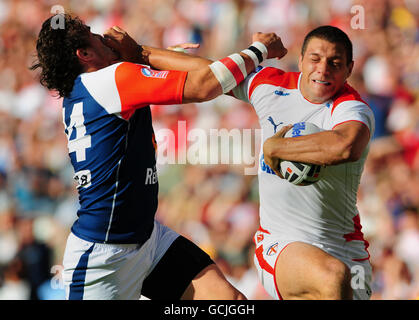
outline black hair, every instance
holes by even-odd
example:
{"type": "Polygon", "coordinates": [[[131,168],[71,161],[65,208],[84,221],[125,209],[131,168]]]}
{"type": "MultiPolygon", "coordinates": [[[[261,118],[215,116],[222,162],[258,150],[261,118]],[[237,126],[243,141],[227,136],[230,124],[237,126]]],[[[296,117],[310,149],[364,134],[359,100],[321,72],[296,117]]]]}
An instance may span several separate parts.
{"type": "Polygon", "coordinates": [[[353,47],[351,41],[345,32],[338,28],[331,26],[327,25],[325,26],[321,26],[313,30],[307,34],[304,40],[301,51],[301,55],[304,56],[307,46],[309,42],[312,38],[318,38],[336,44],[340,44],[344,47],[346,55],[347,60],[347,64],[351,63],[353,59],[353,47]]]}
{"type": "Polygon", "coordinates": [[[63,28],[56,27],[53,20],[54,16],[47,19],[43,24],[38,37],[36,45],[37,55],[38,61],[29,69],[34,70],[41,67],[40,83],[48,89],[57,91],[60,97],[70,96],[76,77],[83,72],[83,68],[78,59],[76,54],[76,50],[82,48],[87,48],[89,45],[89,28],[77,17],[73,17],[68,14],[63,14],[60,18],[64,19],[63,28]]]}

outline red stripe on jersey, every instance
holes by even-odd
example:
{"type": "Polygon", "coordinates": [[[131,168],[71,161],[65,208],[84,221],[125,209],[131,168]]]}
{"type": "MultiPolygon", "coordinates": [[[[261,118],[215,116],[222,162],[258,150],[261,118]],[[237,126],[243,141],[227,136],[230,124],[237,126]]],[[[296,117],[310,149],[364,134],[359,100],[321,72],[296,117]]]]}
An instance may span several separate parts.
{"type": "Polygon", "coordinates": [[[281,87],[287,89],[298,89],[298,81],[300,72],[285,72],[281,69],[270,67],[266,67],[259,72],[254,78],[250,86],[248,96],[250,101],[251,96],[256,87],[263,84],[267,84],[281,87]]]}
{"type": "Polygon", "coordinates": [[[125,119],[129,119],[136,109],[142,107],[152,104],[158,105],[161,104],[180,104],[182,101],[184,85],[186,78],[187,72],[177,71],[173,71],[155,72],[147,67],[132,63],[124,62],[117,67],[115,71],[115,80],[121,103],[121,116],[125,119]],[[142,72],[143,69],[151,72],[142,72]]]}
{"type": "Polygon", "coordinates": [[[343,102],[348,101],[359,101],[367,105],[368,107],[368,104],[363,100],[358,92],[348,84],[346,82],[344,86],[338,93],[337,93],[333,99],[333,106],[331,110],[332,115],[334,111],[337,106],[343,102]]]}
{"type": "Polygon", "coordinates": [[[362,231],[361,232],[362,227],[360,221],[360,217],[358,213],[352,220],[353,220],[354,224],[354,232],[346,234],[343,236],[347,242],[356,240],[363,241],[364,243],[366,253],[367,251],[368,256],[367,258],[359,259],[353,259],[353,261],[361,261],[366,260],[370,258],[370,255],[367,249],[369,246],[369,242],[364,239],[362,231]]]}
{"type": "Polygon", "coordinates": [[[225,65],[233,75],[236,81],[236,84],[240,84],[239,83],[244,80],[243,74],[240,69],[237,63],[229,57],[227,57],[220,60],[219,61],[225,65]]]}

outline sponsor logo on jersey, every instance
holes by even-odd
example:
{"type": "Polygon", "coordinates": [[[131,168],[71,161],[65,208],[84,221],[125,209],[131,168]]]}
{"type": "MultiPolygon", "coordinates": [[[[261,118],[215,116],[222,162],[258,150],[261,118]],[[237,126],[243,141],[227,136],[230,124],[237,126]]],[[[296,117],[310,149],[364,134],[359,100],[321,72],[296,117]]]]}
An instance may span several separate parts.
{"type": "Polygon", "coordinates": [[[77,172],[76,172],[74,176],[74,179],[77,183],[76,189],[83,188],[88,188],[91,184],[91,174],[90,170],[82,170],[77,172]]]}
{"type": "Polygon", "coordinates": [[[287,96],[291,94],[280,90],[275,90],[274,93],[279,96],[287,96]]]}
{"type": "Polygon", "coordinates": [[[263,153],[260,159],[260,164],[261,170],[267,173],[271,174],[276,175],[274,171],[264,162],[264,156],[263,153]]]}
{"type": "Polygon", "coordinates": [[[262,240],[263,242],[264,237],[263,233],[258,233],[256,237],[257,239],[257,243],[261,242],[262,240]]]}
{"type": "Polygon", "coordinates": [[[292,128],[292,137],[296,137],[301,136],[301,130],[304,130],[306,126],[305,122],[301,122],[294,124],[292,128]]]}
{"type": "Polygon", "coordinates": [[[282,122],[280,122],[277,124],[276,125],[272,117],[273,116],[269,116],[268,120],[274,127],[274,133],[276,133],[277,127],[282,124],[284,123],[282,122]]]}
{"type": "Polygon", "coordinates": [[[328,102],[324,105],[328,108],[331,108],[329,107],[333,104],[330,102],[328,102]]]}
{"type": "Polygon", "coordinates": [[[147,68],[143,68],[142,67],[141,72],[145,77],[159,78],[163,79],[167,77],[168,73],[168,71],[158,71],[147,68]]]}
{"type": "Polygon", "coordinates": [[[146,170],[146,174],[145,185],[147,185],[156,184],[158,181],[156,166],[153,166],[153,168],[147,168],[146,170]]]}
{"type": "Polygon", "coordinates": [[[277,253],[278,249],[278,243],[274,243],[276,244],[271,245],[267,250],[266,254],[269,256],[275,255],[277,253]]]}
{"type": "Polygon", "coordinates": [[[263,67],[259,65],[259,66],[256,67],[255,72],[257,73],[263,69],[263,67]]]}

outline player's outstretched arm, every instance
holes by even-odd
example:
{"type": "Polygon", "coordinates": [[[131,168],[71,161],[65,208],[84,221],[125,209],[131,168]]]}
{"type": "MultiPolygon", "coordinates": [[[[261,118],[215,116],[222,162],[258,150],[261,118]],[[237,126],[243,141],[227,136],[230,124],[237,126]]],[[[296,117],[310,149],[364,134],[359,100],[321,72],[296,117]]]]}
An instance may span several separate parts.
{"type": "Polygon", "coordinates": [[[321,165],[334,165],[342,163],[356,161],[360,158],[370,139],[370,133],[368,127],[363,123],[356,121],[348,121],[336,126],[333,130],[329,130],[309,135],[291,138],[283,138],[287,129],[282,130],[265,141],[263,146],[264,160],[272,168],[277,168],[279,159],[321,165]]]}
{"type": "Polygon", "coordinates": [[[171,70],[188,71],[197,70],[203,68],[207,66],[214,61],[197,55],[190,54],[184,51],[179,51],[172,49],[165,49],[150,47],[145,45],[141,45],[142,51],[142,56],[148,63],[152,68],[160,70],[171,70]]]}
{"type": "Polygon", "coordinates": [[[266,58],[281,58],[287,53],[287,49],[283,45],[281,40],[275,33],[255,33],[252,38],[254,46],[252,45],[238,54],[233,54],[225,58],[215,62],[205,58],[171,50],[161,49],[144,46],[139,46],[125,31],[118,27],[114,26],[106,31],[104,35],[107,45],[111,47],[121,55],[121,61],[126,61],[150,65],[151,67],[162,70],[173,70],[188,71],[186,82],[184,88],[182,103],[195,102],[199,102],[209,100],[223,93],[227,93],[238,84],[266,58]]]}
{"type": "MultiPolygon", "coordinates": [[[[188,71],[197,70],[211,64],[213,61],[204,57],[199,56],[186,53],[184,50],[175,50],[181,48],[197,48],[200,44],[187,43],[174,46],[167,49],[157,48],[144,45],[138,45],[135,40],[130,37],[128,33],[118,26],[113,26],[104,33],[104,37],[106,44],[120,54],[121,61],[125,61],[147,65],[154,69],[161,70],[171,70],[188,71]]],[[[280,50],[269,52],[268,58],[275,58],[279,59],[286,55],[287,50],[280,42],[280,50]]],[[[258,41],[257,39],[263,33],[255,33],[253,36],[253,42],[258,41]]]]}
{"type": "Polygon", "coordinates": [[[281,39],[274,33],[262,33],[258,32],[253,35],[253,43],[249,48],[212,63],[208,66],[188,72],[184,88],[183,99],[183,103],[204,101],[212,99],[223,93],[227,93],[235,87],[265,59],[267,58],[282,57],[287,53],[287,49],[283,45],[281,39]]]}

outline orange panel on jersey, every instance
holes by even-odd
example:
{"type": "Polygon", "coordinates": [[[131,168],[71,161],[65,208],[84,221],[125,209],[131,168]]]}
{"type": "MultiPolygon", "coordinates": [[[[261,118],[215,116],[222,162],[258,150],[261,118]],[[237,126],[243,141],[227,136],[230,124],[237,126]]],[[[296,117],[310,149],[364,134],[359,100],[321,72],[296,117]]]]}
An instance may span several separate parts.
{"type": "Polygon", "coordinates": [[[182,71],[157,71],[144,66],[128,62],[124,62],[118,66],[115,72],[115,79],[117,88],[121,102],[121,116],[126,119],[129,119],[136,109],[151,104],[159,105],[160,104],[178,104],[182,103],[183,91],[187,73],[182,71]]]}
{"type": "Polygon", "coordinates": [[[252,94],[256,87],[262,84],[268,84],[281,87],[287,89],[298,89],[298,80],[300,73],[298,72],[285,72],[279,69],[270,67],[266,67],[259,72],[255,77],[252,82],[249,89],[249,100],[252,94]]]}

